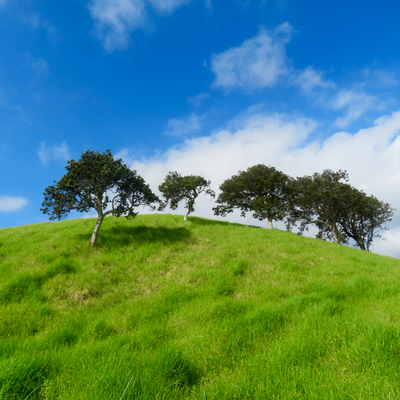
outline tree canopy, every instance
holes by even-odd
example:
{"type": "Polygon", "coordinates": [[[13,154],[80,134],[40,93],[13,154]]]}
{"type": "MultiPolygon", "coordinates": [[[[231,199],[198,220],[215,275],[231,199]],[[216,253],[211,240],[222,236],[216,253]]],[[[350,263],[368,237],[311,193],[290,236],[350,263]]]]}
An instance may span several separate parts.
{"type": "Polygon", "coordinates": [[[390,222],[395,210],[387,203],[382,202],[373,196],[368,196],[363,192],[351,187],[348,191],[347,202],[347,206],[343,208],[342,213],[340,213],[338,222],[344,234],[349,238],[353,239],[358,247],[363,250],[369,251],[374,238],[381,238],[384,231],[389,230],[383,224],[390,222]]]}
{"type": "Polygon", "coordinates": [[[317,237],[344,244],[348,243],[351,238],[361,250],[369,250],[374,238],[381,237],[381,232],[387,229],[383,225],[391,220],[394,210],[389,204],[381,202],[373,196],[367,196],[364,192],[357,189],[348,184],[348,174],[346,170],[333,171],[328,169],[320,173],[316,173],[311,176],[298,177],[294,184],[294,198],[290,221],[292,223],[300,222],[300,233],[307,229],[309,224],[314,224],[318,229],[317,237]]]}
{"type": "Polygon", "coordinates": [[[183,220],[187,220],[187,216],[191,213],[195,211],[194,204],[198,196],[202,193],[209,195],[213,198],[215,197],[215,193],[210,187],[211,182],[200,176],[194,175],[182,176],[177,172],[168,172],[163,183],[159,185],[159,190],[162,194],[165,200],[161,205],[161,209],[164,209],[168,204],[171,209],[176,209],[181,201],[185,199],[185,207],[187,210],[183,220]]]}
{"type": "Polygon", "coordinates": [[[291,178],[287,175],[271,166],[266,166],[262,164],[258,164],[247,169],[247,171],[241,171],[237,174],[226,180],[220,186],[221,192],[216,201],[219,205],[213,208],[215,214],[225,216],[230,213],[235,209],[239,209],[243,217],[249,212],[253,212],[253,217],[262,220],[267,219],[269,224],[269,228],[273,229],[273,220],[277,221],[284,220],[288,212],[288,206],[290,201],[291,185],[291,178]]]}
{"type": "Polygon", "coordinates": [[[335,172],[328,169],[320,173],[315,173],[311,176],[298,177],[294,184],[295,190],[293,193],[294,200],[293,202],[294,206],[291,211],[291,222],[300,222],[300,233],[309,228],[308,225],[313,224],[317,227],[319,231],[317,237],[335,241],[337,243],[344,243],[346,239],[338,225],[339,216],[343,211],[343,207],[347,207],[345,198],[346,186],[345,182],[349,181],[347,171],[341,170],[335,172]]]}
{"type": "Polygon", "coordinates": [[[98,218],[91,239],[92,247],[96,244],[98,233],[104,217],[111,214],[117,217],[124,215],[128,218],[138,215],[134,208],[140,205],[153,206],[151,204],[159,201],[158,197],[153,193],[142,177],[138,175],[136,171],[130,169],[119,159],[115,160],[109,149],[104,153],[95,152],[87,150],[78,161],[72,160],[68,161],[66,168],[67,172],[59,181],[45,189],[41,212],[50,215],[50,220],[59,220],[73,210],[80,212],[89,212],[92,208],[97,211],[98,218]]]}

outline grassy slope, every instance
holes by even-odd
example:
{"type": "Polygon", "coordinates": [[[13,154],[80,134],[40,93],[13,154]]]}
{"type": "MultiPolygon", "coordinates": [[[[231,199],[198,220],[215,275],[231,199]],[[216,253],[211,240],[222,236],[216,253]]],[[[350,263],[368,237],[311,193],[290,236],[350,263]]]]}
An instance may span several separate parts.
{"type": "Polygon", "coordinates": [[[93,250],[88,244],[95,220],[79,220],[50,223],[0,230],[0,399],[326,399],[400,399],[400,261],[285,232],[268,230],[192,217],[185,223],[179,215],[143,215],[131,220],[107,218],[100,231],[98,246],[93,250]]]}

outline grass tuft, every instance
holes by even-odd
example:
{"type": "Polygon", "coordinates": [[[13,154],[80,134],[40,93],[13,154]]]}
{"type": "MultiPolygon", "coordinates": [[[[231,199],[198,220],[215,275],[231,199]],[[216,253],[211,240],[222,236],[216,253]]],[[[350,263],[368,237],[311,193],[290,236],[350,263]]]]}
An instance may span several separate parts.
{"type": "Polygon", "coordinates": [[[14,360],[7,360],[0,364],[0,397],[5,400],[12,399],[18,400],[35,399],[40,400],[46,398],[44,391],[46,382],[51,376],[54,370],[54,366],[50,360],[43,358],[34,358],[25,356],[14,360]]]}

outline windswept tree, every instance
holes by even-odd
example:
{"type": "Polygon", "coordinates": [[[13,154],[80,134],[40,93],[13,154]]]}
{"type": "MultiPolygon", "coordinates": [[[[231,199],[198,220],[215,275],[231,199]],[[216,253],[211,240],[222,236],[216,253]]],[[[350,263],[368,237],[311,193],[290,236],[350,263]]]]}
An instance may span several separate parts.
{"type": "Polygon", "coordinates": [[[300,233],[304,232],[312,224],[316,226],[319,230],[317,237],[329,240],[333,240],[336,243],[346,243],[346,237],[343,233],[338,223],[345,203],[348,178],[348,174],[346,170],[333,171],[328,169],[320,173],[315,173],[311,176],[298,177],[294,183],[295,190],[293,194],[295,206],[291,210],[290,222],[294,224],[300,222],[300,233]]]}
{"type": "Polygon", "coordinates": [[[159,186],[159,190],[162,194],[165,200],[161,204],[160,209],[164,209],[169,203],[169,207],[173,210],[177,208],[179,203],[183,200],[185,201],[185,207],[187,210],[183,220],[187,220],[187,216],[191,213],[195,211],[194,204],[198,196],[202,193],[209,195],[213,198],[215,197],[215,193],[210,187],[211,182],[200,176],[194,175],[182,176],[176,172],[169,172],[166,176],[164,182],[159,186]]]}
{"type": "Polygon", "coordinates": [[[98,233],[104,217],[111,214],[117,217],[123,215],[130,219],[138,214],[133,210],[140,205],[147,205],[154,209],[152,204],[159,201],[158,197],[154,194],[141,176],[135,171],[130,170],[120,159],[115,160],[109,149],[104,154],[87,150],[78,161],[70,160],[65,168],[67,172],[59,181],[45,189],[41,212],[50,215],[50,220],[59,220],[73,210],[80,212],[88,212],[92,209],[96,210],[98,218],[92,234],[91,241],[92,247],[96,244],[98,233]]]}
{"type": "Polygon", "coordinates": [[[241,216],[245,216],[247,212],[253,212],[253,217],[262,220],[268,219],[269,228],[273,230],[273,221],[281,221],[285,219],[288,213],[291,196],[291,178],[287,175],[271,166],[266,166],[262,164],[258,164],[247,169],[247,171],[241,171],[237,174],[226,180],[220,186],[221,192],[216,201],[218,206],[213,208],[215,214],[225,216],[238,208],[241,212],[241,216]]]}
{"type": "Polygon", "coordinates": [[[351,238],[360,249],[369,251],[374,238],[380,238],[383,231],[387,230],[384,224],[390,221],[395,210],[388,204],[382,202],[373,196],[367,196],[364,192],[357,189],[348,184],[348,173],[342,169],[336,172],[326,169],[322,174],[316,173],[312,176],[299,177],[295,182],[296,189],[294,199],[295,206],[292,210],[291,222],[300,222],[300,232],[304,231],[310,224],[314,224],[318,229],[317,237],[338,243],[347,244],[351,238]]]}
{"type": "Polygon", "coordinates": [[[382,233],[389,229],[383,225],[391,221],[393,215],[395,210],[390,204],[382,202],[375,197],[366,195],[365,193],[354,188],[350,188],[348,191],[347,201],[339,217],[339,224],[343,232],[348,238],[353,239],[358,247],[362,250],[370,251],[371,246],[374,238],[382,238],[382,233]]]}

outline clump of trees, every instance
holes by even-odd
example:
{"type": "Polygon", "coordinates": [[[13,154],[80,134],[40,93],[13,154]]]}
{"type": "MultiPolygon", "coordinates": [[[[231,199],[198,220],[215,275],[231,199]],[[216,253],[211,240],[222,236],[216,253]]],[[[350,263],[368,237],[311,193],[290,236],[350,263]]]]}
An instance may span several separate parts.
{"type": "Polygon", "coordinates": [[[119,159],[115,160],[109,149],[104,153],[95,152],[87,150],[78,161],[70,160],[66,167],[67,173],[57,182],[45,189],[41,212],[50,215],[50,220],[59,220],[65,216],[73,210],[80,212],[88,212],[93,208],[97,213],[97,221],[92,234],[91,241],[93,247],[96,243],[100,227],[105,217],[110,214],[119,217],[123,215],[130,219],[136,216],[135,208],[142,204],[154,208],[153,204],[159,202],[159,198],[153,193],[142,177],[138,175],[136,171],[130,169],[119,159]]]}
{"type": "MultiPolygon", "coordinates": [[[[391,220],[395,210],[388,204],[353,187],[348,183],[349,177],[346,170],[333,171],[328,168],[321,173],[315,173],[311,176],[293,178],[273,167],[257,164],[225,180],[220,186],[220,193],[216,201],[217,205],[213,210],[215,215],[225,216],[237,209],[243,217],[249,212],[260,221],[267,220],[271,230],[275,221],[283,221],[289,231],[296,227],[300,235],[312,225],[318,228],[317,238],[347,244],[352,239],[360,249],[369,251],[374,238],[381,238],[383,232],[388,229],[385,224],[391,220]]],[[[73,210],[80,212],[87,212],[92,209],[96,210],[98,218],[91,237],[92,247],[96,244],[99,230],[104,218],[108,215],[132,217],[136,216],[135,208],[143,204],[154,210],[157,204],[160,211],[169,206],[174,211],[183,200],[187,210],[184,220],[194,211],[194,205],[199,195],[203,193],[214,199],[215,193],[210,187],[211,182],[202,176],[194,175],[181,176],[178,172],[169,172],[158,188],[163,197],[162,201],[153,193],[142,177],[125,165],[121,159],[115,160],[109,149],[103,154],[89,150],[82,154],[81,159],[68,161],[67,172],[61,179],[45,189],[41,211],[45,214],[49,214],[51,220],[60,219],[73,210]]]]}
{"type": "Polygon", "coordinates": [[[315,225],[319,231],[316,237],[328,240],[332,240],[337,243],[347,244],[352,238],[360,249],[369,251],[374,238],[380,238],[383,231],[388,230],[383,224],[390,222],[395,210],[390,205],[379,200],[373,196],[369,196],[348,184],[349,179],[347,171],[340,170],[336,172],[328,169],[321,173],[316,173],[311,176],[299,177],[294,183],[294,195],[293,208],[288,223],[299,223],[301,234],[311,224],[315,225]]]}
{"type": "Polygon", "coordinates": [[[337,243],[347,244],[352,238],[360,249],[369,251],[374,238],[380,238],[383,232],[389,228],[383,226],[391,220],[395,210],[390,205],[379,200],[373,196],[369,196],[348,184],[349,177],[347,171],[341,170],[336,172],[328,169],[310,176],[299,177],[294,179],[272,167],[268,167],[262,164],[258,164],[227,179],[220,186],[221,192],[216,201],[218,206],[213,208],[215,214],[224,216],[236,209],[241,210],[241,216],[245,216],[247,212],[253,212],[253,217],[262,220],[267,219],[271,230],[273,221],[284,221],[289,230],[298,227],[300,235],[312,225],[318,228],[317,237],[326,240],[332,240],[337,243]]]}

